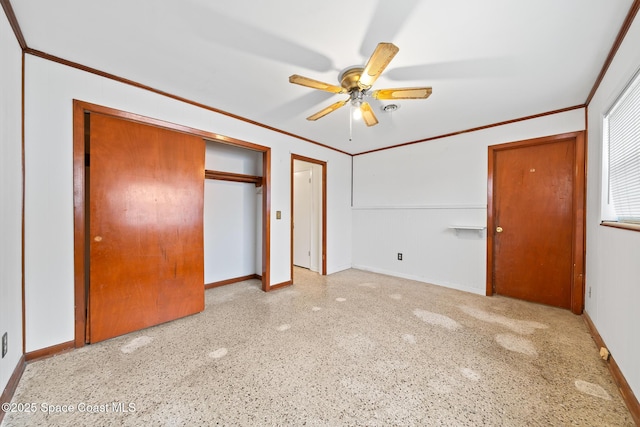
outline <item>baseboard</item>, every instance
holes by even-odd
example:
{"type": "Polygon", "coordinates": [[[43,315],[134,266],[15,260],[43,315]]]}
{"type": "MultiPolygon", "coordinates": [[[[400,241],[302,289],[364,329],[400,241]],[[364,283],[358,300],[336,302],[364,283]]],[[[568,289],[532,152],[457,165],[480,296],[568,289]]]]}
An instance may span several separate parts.
{"type": "MultiPolygon", "coordinates": [[[[614,357],[610,355],[607,364],[610,372],[622,396],[624,401],[632,416],[636,425],[640,426],[640,404],[625,378],[616,362],[614,357]]],[[[583,316],[584,320],[596,344],[598,349],[602,347],[608,348],[596,328],[594,324],[587,313],[584,311],[583,316]]]]}
{"type": "Polygon", "coordinates": [[[328,265],[327,270],[327,275],[329,275],[348,270],[353,268],[354,267],[350,264],[346,264],[338,266],[337,266],[330,268],[328,265]]]}
{"type": "Polygon", "coordinates": [[[293,284],[293,281],[291,280],[277,284],[269,286],[269,291],[271,291],[283,288],[289,286],[293,284]]]}
{"type": "Polygon", "coordinates": [[[75,341],[69,341],[60,344],[45,348],[26,353],[25,356],[25,361],[30,362],[54,356],[71,350],[75,348],[75,341]]]}
{"type": "Polygon", "coordinates": [[[263,278],[257,274],[250,274],[252,275],[243,276],[235,278],[214,282],[204,285],[205,289],[209,289],[239,282],[254,279],[260,280],[263,278]]]}
{"type": "MultiPolygon", "coordinates": [[[[11,401],[26,367],[26,361],[23,355],[19,360],[0,398],[0,405],[11,402],[11,401]]],[[[0,422],[1,424],[4,417],[5,412],[0,409],[0,422]]]]}
{"type": "Polygon", "coordinates": [[[389,270],[381,269],[365,265],[352,264],[352,268],[354,269],[395,277],[411,280],[428,284],[447,288],[485,296],[486,289],[484,283],[481,288],[476,288],[459,284],[440,281],[418,276],[411,275],[389,270]]]}

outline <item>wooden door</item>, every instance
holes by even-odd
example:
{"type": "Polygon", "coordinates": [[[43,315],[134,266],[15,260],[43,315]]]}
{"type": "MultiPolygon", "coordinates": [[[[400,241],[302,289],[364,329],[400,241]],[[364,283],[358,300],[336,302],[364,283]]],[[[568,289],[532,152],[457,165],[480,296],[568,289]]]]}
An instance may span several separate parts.
{"type": "Polygon", "coordinates": [[[573,278],[575,254],[577,212],[581,212],[576,205],[581,198],[574,193],[579,189],[575,180],[581,174],[576,174],[578,167],[576,163],[576,137],[552,138],[512,144],[490,150],[492,181],[492,217],[489,223],[492,244],[491,248],[493,291],[498,294],[564,308],[572,308],[573,278]]]}
{"type": "Polygon", "coordinates": [[[311,219],[312,211],[312,195],[311,170],[307,170],[294,173],[294,239],[294,265],[306,268],[311,268],[311,235],[312,223],[311,219]]]}
{"type": "Polygon", "coordinates": [[[202,138],[152,126],[98,114],[90,114],[88,153],[88,233],[87,237],[89,270],[87,342],[95,342],[202,311],[204,307],[203,226],[204,164],[205,147],[202,138]]]}

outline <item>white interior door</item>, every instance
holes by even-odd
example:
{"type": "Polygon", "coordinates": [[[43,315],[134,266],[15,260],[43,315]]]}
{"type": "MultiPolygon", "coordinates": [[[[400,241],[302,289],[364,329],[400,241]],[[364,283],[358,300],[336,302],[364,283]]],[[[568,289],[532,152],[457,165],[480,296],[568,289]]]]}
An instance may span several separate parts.
{"type": "Polygon", "coordinates": [[[306,268],[310,268],[311,264],[311,231],[312,197],[311,170],[294,172],[294,245],[294,265],[306,268]]]}

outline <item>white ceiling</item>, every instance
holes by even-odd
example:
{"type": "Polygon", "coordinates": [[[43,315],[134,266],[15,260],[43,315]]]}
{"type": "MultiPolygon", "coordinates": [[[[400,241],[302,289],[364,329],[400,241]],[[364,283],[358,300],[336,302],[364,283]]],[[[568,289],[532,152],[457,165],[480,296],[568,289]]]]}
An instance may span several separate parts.
{"type": "Polygon", "coordinates": [[[200,0],[121,0],[99,1],[75,0],[14,0],[10,1],[28,47],[158,89],[352,154],[584,104],[593,86],[633,0],[324,0],[320,3],[297,0],[244,0],[222,1],[200,0]],[[349,109],[345,107],[313,123],[304,118],[345,97],[290,84],[287,78],[293,73],[338,85],[337,75],[348,66],[363,65],[379,41],[396,43],[400,50],[373,89],[416,86],[433,86],[433,93],[428,100],[399,100],[400,110],[386,114],[374,105],[380,124],[367,128],[362,121],[353,124],[353,140],[349,142],[349,109]]]}

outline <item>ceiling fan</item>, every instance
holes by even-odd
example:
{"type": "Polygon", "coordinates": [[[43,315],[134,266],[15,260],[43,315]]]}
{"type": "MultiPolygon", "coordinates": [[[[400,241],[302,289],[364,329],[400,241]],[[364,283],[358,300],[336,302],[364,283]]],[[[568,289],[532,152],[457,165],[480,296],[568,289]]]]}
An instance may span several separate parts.
{"type": "Polygon", "coordinates": [[[418,87],[371,90],[372,86],[400,49],[392,43],[383,42],[378,44],[373,53],[364,67],[357,66],[348,68],[341,72],[339,76],[340,86],[333,85],[295,74],[289,77],[289,82],[300,85],[337,94],[349,93],[349,98],[335,103],[308,117],[307,120],[314,121],[342,107],[350,102],[353,107],[358,108],[367,126],[377,125],[378,121],[370,105],[365,99],[370,98],[381,100],[414,99],[426,99],[432,94],[432,87],[418,87]]]}

